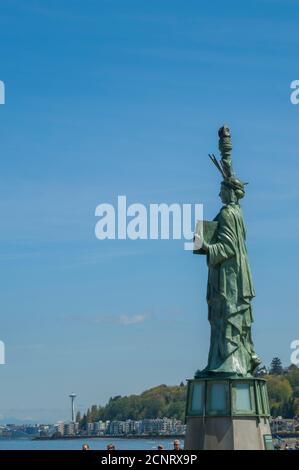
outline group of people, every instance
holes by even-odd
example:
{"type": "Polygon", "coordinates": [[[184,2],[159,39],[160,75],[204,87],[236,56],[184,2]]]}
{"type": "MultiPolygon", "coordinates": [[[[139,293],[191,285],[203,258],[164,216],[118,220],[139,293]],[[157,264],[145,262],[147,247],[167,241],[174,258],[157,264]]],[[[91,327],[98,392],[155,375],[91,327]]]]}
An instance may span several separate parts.
{"type": "MultiPolygon", "coordinates": [[[[173,442],[173,449],[174,451],[178,451],[182,450],[180,441],[177,439],[176,438],[173,442]]],[[[114,444],[111,443],[106,446],[106,450],[108,451],[112,451],[116,450],[116,448],[114,444]]],[[[82,450],[91,450],[89,444],[85,443],[82,446],[82,450]]],[[[165,449],[164,445],[160,444],[157,446],[157,450],[165,450],[165,449]]]]}
{"type": "Polygon", "coordinates": [[[299,440],[297,440],[294,445],[289,445],[289,443],[287,442],[284,444],[282,444],[278,442],[276,442],[274,446],[275,450],[299,450],[299,440]]]}
{"type": "MultiPolygon", "coordinates": [[[[176,451],[182,450],[180,442],[177,438],[176,440],[173,441],[173,450],[176,451]]],[[[157,446],[157,449],[160,450],[165,450],[164,446],[161,444],[157,446]]]]}

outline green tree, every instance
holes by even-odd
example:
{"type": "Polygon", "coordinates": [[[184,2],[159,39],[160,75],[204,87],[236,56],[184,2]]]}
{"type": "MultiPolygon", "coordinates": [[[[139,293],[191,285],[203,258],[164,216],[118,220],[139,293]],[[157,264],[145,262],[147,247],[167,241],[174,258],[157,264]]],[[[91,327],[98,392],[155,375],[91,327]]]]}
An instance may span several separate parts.
{"type": "Polygon", "coordinates": [[[131,420],[162,418],[164,417],[175,418],[183,420],[184,416],[186,395],[186,386],[182,384],[179,386],[170,387],[163,384],[157,387],[147,390],[140,395],[133,395],[122,397],[118,395],[110,399],[105,407],[97,407],[94,405],[88,410],[84,420],[81,418],[81,425],[86,427],[86,423],[100,420],[120,420],[133,419],[131,420]]]}
{"type": "Polygon", "coordinates": [[[90,413],[89,417],[90,421],[88,422],[96,422],[98,419],[98,409],[96,405],[92,405],[91,410],[90,408],[90,413]]]}
{"type": "Polygon", "coordinates": [[[272,375],[280,375],[283,373],[283,369],[281,361],[278,357],[274,357],[271,362],[270,369],[269,373],[272,375]]]}
{"type": "Polygon", "coordinates": [[[288,410],[287,407],[291,399],[293,390],[289,382],[286,377],[283,376],[273,375],[268,376],[267,385],[269,397],[271,413],[274,417],[275,416],[281,415],[288,410]]]}
{"type": "Polygon", "coordinates": [[[293,388],[298,387],[299,387],[299,370],[297,366],[295,365],[291,365],[288,369],[288,371],[286,375],[286,377],[293,388]]]}
{"type": "Polygon", "coordinates": [[[88,423],[87,419],[87,415],[85,414],[84,414],[80,422],[80,426],[79,424],[80,429],[86,431],[87,429],[87,423],[88,423]]]}
{"type": "Polygon", "coordinates": [[[299,416],[299,397],[298,397],[294,399],[293,406],[294,415],[297,416],[299,416]]]}

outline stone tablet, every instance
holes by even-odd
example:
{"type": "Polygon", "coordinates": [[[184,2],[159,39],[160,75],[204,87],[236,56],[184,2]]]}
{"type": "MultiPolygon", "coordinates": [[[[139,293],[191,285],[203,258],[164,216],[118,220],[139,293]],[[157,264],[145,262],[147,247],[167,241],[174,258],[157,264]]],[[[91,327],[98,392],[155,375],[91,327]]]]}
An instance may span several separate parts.
{"type": "MultiPolygon", "coordinates": [[[[214,241],[217,230],[218,222],[216,221],[198,221],[196,225],[195,235],[196,234],[200,235],[203,238],[206,243],[210,244],[214,241]]],[[[194,248],[193,253],[196,254],[202,254],[206,255],[206,252],[202,249],[200,249],[194,248]]]]}

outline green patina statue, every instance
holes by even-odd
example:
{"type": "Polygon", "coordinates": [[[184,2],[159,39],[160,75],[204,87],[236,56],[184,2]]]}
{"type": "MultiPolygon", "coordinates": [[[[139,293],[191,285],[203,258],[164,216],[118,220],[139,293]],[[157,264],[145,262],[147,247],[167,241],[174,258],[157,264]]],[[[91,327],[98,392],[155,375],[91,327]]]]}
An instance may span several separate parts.
{"type": "Polygon", "coordinates": [[[221,159],[219,163],[214,155],[209,156],[221,174],[223,178],[219,195],[224,205],[212,223],[215,227],[212,239],[207,241],[203,227],[203,234],[195,234],[195,244],[200,247],[199,253],[206,254],[209,271],[207,294],[208,316],[211,327],[210,349],[207,367],[202,371],[196,372],[196,377],[204,377],[217,375],[251,377],[253,372],[261,362],[254,349],[251,333],[251,327],[253,320],[251,301],[255,295],[245,242],[246,234],[242,210],[238,201],[245,196],[244,183],[235,177],[231,157],[232,146],[230,132],[228,126],[223,126],[219,131],[219,149],[221,153],[221,159]]]}

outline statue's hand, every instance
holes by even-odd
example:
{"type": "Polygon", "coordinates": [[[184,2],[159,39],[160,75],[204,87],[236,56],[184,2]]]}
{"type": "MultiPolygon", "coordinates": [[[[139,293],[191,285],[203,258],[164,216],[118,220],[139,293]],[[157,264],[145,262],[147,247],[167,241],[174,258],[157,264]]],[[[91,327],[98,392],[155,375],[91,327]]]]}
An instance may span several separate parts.
{"type": "Polygon", "coordinates": [[[194,239],[194,245],[195,249],[202,249],[207,252],[208,252],[208,244],[204,241],[203,237],[198,234],[195,234],[194,239]]]}

